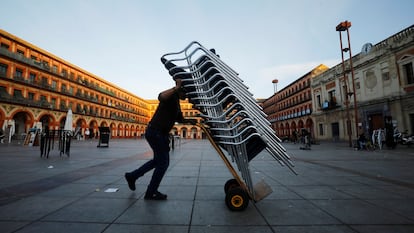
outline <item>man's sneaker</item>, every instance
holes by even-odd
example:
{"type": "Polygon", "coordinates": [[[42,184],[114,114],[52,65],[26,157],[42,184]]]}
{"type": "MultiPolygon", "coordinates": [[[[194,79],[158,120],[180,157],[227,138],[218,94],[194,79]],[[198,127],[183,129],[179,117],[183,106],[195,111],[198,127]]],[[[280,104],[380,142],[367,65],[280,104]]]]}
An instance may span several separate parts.
{"type": "Polygon", "coordinates": [[[125,178],[128,184],[129,188],[133,191],[136,189],[135,184],[135,180],[130,173],[125,173],[125,178]]]}
{"type": "Polygon", "coordinates": [[[161,193],[157,191],[158,192],[156,192],[152,194],[146,193],[144,197],[145,200],[165,200],[167,199],[167,195],[161,193]]]}

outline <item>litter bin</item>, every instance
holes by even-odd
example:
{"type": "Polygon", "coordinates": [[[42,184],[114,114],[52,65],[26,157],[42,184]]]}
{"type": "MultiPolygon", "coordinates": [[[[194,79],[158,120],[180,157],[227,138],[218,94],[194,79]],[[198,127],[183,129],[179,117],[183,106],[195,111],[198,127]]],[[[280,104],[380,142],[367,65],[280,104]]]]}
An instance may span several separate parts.
{"type": "Polygon", "coordinates": [[[99,127],[100,136],[99,138],[99,142],[97,147],[108,147],[109,145],[110,130],[109,127],[99,127]]]}

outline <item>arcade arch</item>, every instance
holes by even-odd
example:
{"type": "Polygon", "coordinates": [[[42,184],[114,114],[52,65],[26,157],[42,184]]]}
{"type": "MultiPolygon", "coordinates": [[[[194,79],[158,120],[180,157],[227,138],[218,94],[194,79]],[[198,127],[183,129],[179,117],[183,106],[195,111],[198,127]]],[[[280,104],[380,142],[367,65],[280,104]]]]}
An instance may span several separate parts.
{"type": "Polygon", "coordinates": [[[49,130],[54,128],[55,125],[53,124],[56,124],[55,117],[54,119],[53,115],[47,114],[45,114],[40,117],[39,122],[43,123],[42,124],[42,127],[44,130],[47,129],[49,130]]]}
{"type": "Polygon", "coordinates": [[[18,111],[13,115],[12,119],[14,122],[14,138],[23,139],[24,139],[26,132],[32,127],[33,121],[33,117],[28,112],[24,111],[18,111]]]}
{"type": "Polygon", "coordinates": [[[98,124],[96,120],[92,120],[89,124],[89,129],[91,133],[90,136],[91,138],[96,137],[97,137],[98,133],[98,124]]]}

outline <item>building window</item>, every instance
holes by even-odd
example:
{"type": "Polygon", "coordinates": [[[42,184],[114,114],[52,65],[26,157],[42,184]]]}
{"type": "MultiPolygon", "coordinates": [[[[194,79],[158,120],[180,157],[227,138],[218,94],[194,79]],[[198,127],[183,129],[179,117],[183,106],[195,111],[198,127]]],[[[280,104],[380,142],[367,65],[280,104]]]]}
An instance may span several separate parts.
{"type": "Polygon", "coordinates": [[[391,80],[390,79],[390,74],[388,68],[383,68],[382,71],[382,78],[384,82],[387,81],[391,80]]]}
{"type": "Polygon", "coordinates": [[[320,108],[321,106],[321,95],[317,95],[317,103],[320,108]]]}
{"type": "Polygon", "coordinates": [[[43,95],[40,96],[40,101],[43,102],[47,102],[47,97],[43,95]]]}
{"type": "Polygon", "coordinates": [[[48,85],[48,78],[44,77],[42,77],[41,84],[43,87],[47,87],[48,85]]]}
{"type": "Polygon", "coordinates": [[[22,91],[20,90],[16,90],[15,88],[13,95],[15,99],[23,99],[24,98],[22,94],[22,91]]]}
{"type": "Polygon", "coordinates": [[[42,63],[43,68],[49,70],[49,63],[48,62],[43,60],[42,63]]]}
{"type": "Polygon", "coordinates": [[[65,77],[68,77],[68,74],[66,69],[62,69],[61,75],[65,77]]]}
{"type": "Polygon", "coordinates": [[[29,83],[33,83],[31,84],[35,83],[36,75],[37,74],[31,73],[29,75],[29,83]]]}
{"type": "Polygon", "coordinates": [[[5,96],[9,96],[8,91],[7,93],[7,88],[4,86],[0,86],[0,94],[4,97],[5,96]]]}
{"type": "Polygon", "coordinates": [[[323,126],[323,124],[319,124],[319,135],[322,136],[324,135],[323,126]]]}
{"type": "Polygon", "coordinates": [[[9,49],[9,45],[4,43],[2,43],[1,42],[0,47],[5,49],[9,49]]]}
{"type": "Polygon", "coordinates": [[[389,81],[390,80],[390,76],[389,72],[384,72],[386,73],[382,73],[383,82],[384,81],[389,81]]]}
{"type": "Polygon", "coordinates": [[[56,108],[56,98],[52,98],[51,101],[51,107],[56,108]]]}
{"type": "Polygon", "coordinates": [[[405,75],[406,81],[407,79],[407,84],[414,84],[414,74],[412,62],[408,63],[403,65],[403,70],[405,75]]]}
{"type": "Polygon", "coordinates": [[[67,89],[66,84],[62,84],[61,87],[61,92],[62,92],[66,93],[67,89]]]}
{"type": "Polygon", "coordinates": [[[335,90],[330,91],[328,92],[329,96],[329,102],[337,104],[336,103],[335,90]]]}
{"type": "Polygon", "coordinates": [[[0,74],[6,74],[7,72],[8,65],[1,63],[0,64],[0,74]]]}
{"type": "Polygon", "coordinates": [[[17,68],[16,67],[15,77],[19,77],[19,78],[23,77],[23,71],[21,69],[17,68]]]}
{"type": "Polygon", "coordinates": [[[82,108],[80,104],[78,103],[76,106],[76,111],[77,113],[81,113],[82,112],[82,108]]]}
{"type": "Polygon", "coordinates": [[[57,86],[57,82],[54,80],[52,80],[52,82],[51,86],[53,90],[56,90],[57,86]]]}
{"type": "Polygon", "coordinates": [[[35,94],[31,92],[29,92],[28,95],[28,99],[33,101],[34,99],[35,94]]]}

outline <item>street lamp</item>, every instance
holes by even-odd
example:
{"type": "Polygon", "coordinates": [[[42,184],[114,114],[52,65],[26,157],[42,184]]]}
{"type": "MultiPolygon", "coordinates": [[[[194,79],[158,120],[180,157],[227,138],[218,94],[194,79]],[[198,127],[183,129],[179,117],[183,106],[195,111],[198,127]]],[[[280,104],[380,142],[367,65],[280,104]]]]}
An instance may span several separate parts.
{"type": "Polygon", "coordinates": [[[278,92],[277,91],[277,87],[278,79],[276,79],[272,80],[272,81],[274,88],[274,93],[278,92]]]}
{"type": "Polygon", "coordinates": [[[351,22],[346,21],[339,23],[336,27],[336,31],[339,31],[341,49],[342,59],[343,76],[345,84],[346,99],[347,117],[347,125],[349,140],[350,147],[352,147],[352,141],[351,137],[352,133],[351,126],[349,111],[349,99],[353,94],[354,106],[355,128],[355,133],[357,137],[358,131],[358,114],[356,94],[355,85],[354,71],[353,67],[352,58],[349,29],[351,26],[351,22]],[[344,53],[346,53],[349,52],[349,61],[351,73],[351,78],[352,82],[353,92],[348,92],[348,79],[346,74],[344,57],[344,53]],[[342,37],[342,32],[346,32],[347,34],[348,47],[343,48],[342,37]]]}

